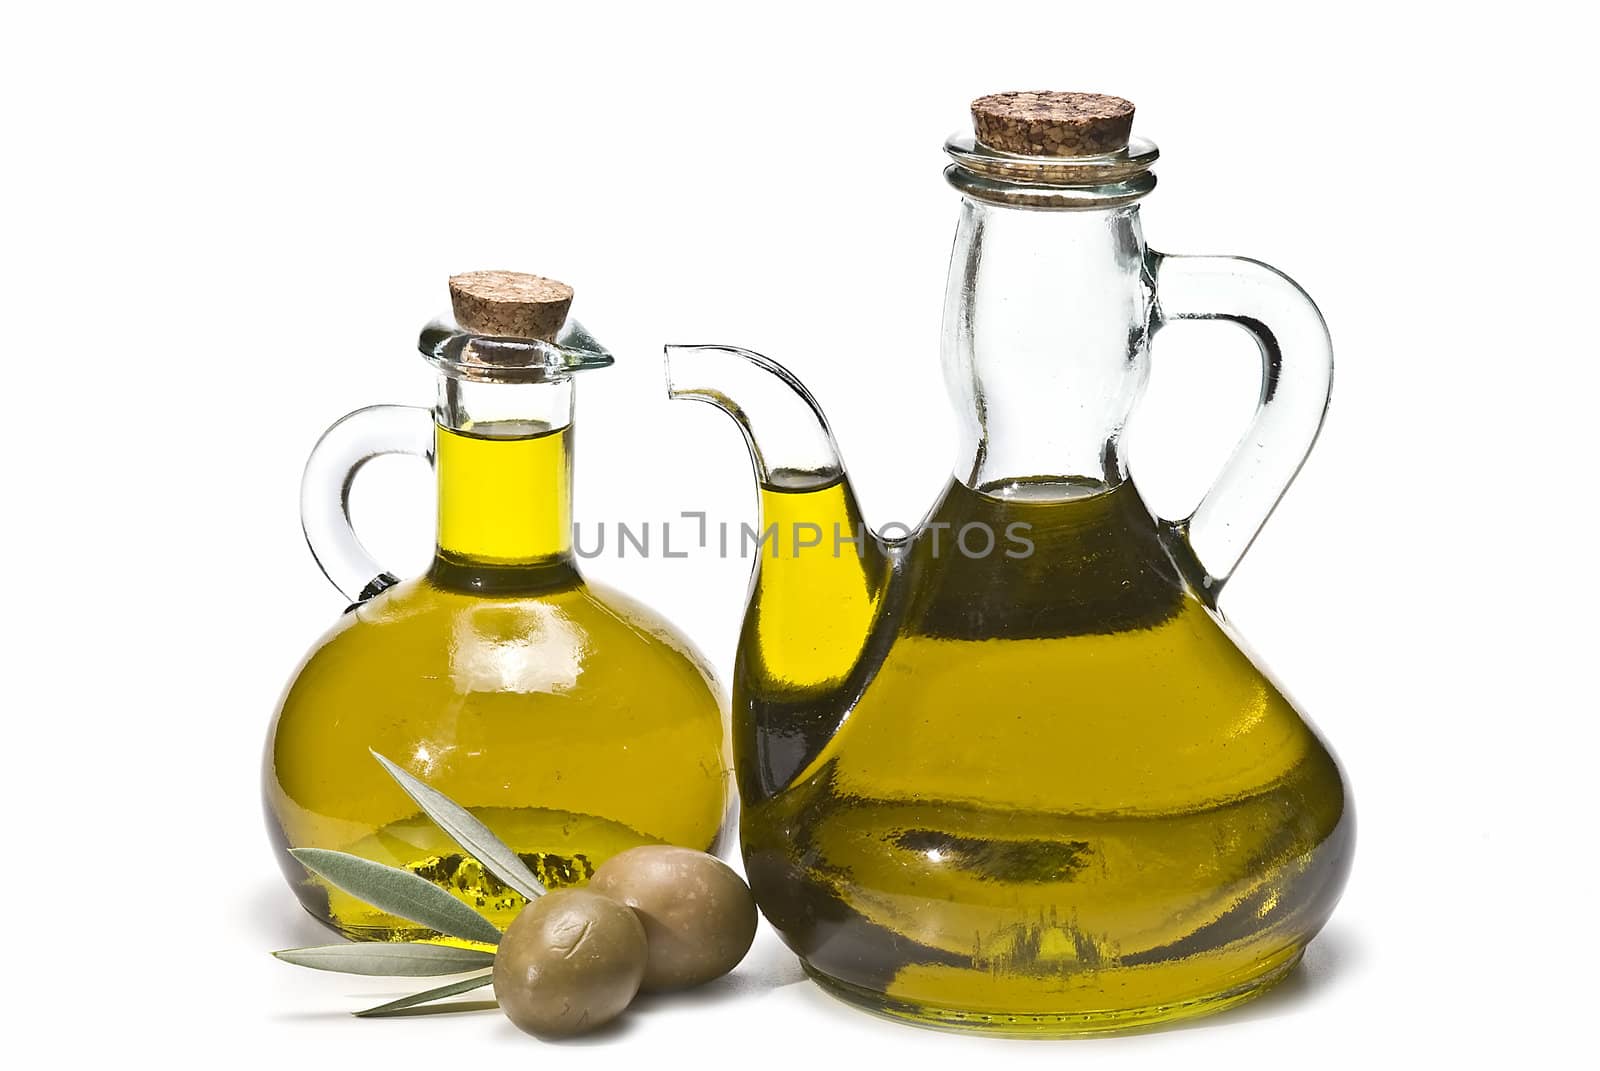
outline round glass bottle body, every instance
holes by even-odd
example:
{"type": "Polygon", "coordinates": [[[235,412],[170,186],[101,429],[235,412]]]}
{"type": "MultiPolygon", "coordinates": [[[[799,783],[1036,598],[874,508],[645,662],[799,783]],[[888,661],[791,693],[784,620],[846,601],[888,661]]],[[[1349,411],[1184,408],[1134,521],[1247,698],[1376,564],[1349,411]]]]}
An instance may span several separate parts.
{"type": "Polygon", "coordinates": [[[571,552],[572,381],[565,375],[515,383],[463,379],[445,367],[430,447],[438,478],[438,542],[433,564],[421,577],[391,584],[382,575],[312,648],[283,695],[269,736],[263,777],[268,823],[286,876],[309,912],[352,938],[384,940],[434,939],[437,935],[368,906],[306,872],[286,849],[312,846],[343,851],[421,874],[504,927],[524,901],[463,854],[389,778],[370,752],[385,756],[471,811],[520,855],[549,888],[582,883],[605,858],[639,844],[668,843],[715,851],[725,824],[730,792],[725,709],[705,660],[664,619],[626,596],[586,581],[571,552]]]}

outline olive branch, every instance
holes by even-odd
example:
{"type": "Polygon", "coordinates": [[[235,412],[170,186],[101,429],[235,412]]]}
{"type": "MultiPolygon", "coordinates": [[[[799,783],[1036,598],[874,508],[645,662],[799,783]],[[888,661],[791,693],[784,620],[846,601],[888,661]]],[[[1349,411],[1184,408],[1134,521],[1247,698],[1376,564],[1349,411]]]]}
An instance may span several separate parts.
{"type": "MultiPolygon", "coordinates": [[[[456,981],[353,1013],[358,1017],[378,1017],[476,1008],[472,1003],[422,1009],[423,1005],[492,984],[493,952],[418,942],[390,943],[351,943],[281,950],[272,954],[282,961],[309,968],[357,975],[403,977],[429,977],[466,974],[456,981]]],[[[413,873],[342,852],[308,848],[289,851],[310,872],[380,910],[459,939],[497,947],[502,933],[490,922],[444,890],[413,873]]],[[[373,750],[374,758],[433,822],[490,873],[532,902],[548,891],[517,854],[468,811],[373,750]]]]}

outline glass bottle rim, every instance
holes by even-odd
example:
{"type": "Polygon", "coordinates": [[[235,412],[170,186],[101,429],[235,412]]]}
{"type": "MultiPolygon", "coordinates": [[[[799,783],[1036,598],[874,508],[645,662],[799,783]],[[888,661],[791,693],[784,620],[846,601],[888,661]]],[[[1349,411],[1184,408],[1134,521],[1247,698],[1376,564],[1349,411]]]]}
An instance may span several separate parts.
{"type": "Polygon", "coordinates": [[[428,323],[419,334],[418,349],[431,365],[450,378],[484,382],[528,383],[565,381],[576,372],[611,366],[616,358],[577,321],[569,318],[552,341],[478,334],[460,327],[451,316],[443,316],[428,323]]]}
{"type": "Polygon", "coordinates": [[[1132,137],[1125,147],[1106,154],[1053,157],[1010,153],[985,145],[968,131],[950,136],[943,148],[954,162],[944,171],[948,182],[966,196],[990,203],[1032,208],[1079,210],[1112,208],[1135,202],[1154,188],[1156,180],[1150,169],[1160,154],[1157,146],[1146,138],[1132,137]]]}

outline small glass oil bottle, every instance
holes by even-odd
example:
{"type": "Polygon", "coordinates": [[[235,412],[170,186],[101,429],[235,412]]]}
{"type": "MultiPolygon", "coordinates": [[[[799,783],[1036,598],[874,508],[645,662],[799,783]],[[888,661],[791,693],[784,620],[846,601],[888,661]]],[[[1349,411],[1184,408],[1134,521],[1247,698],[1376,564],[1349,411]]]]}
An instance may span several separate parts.
{"type": "Polygon", "coordinates": [[[705,661],[670,625],[640,604],[587,582],[576,567],[571,538],[573,376],[613,360],[568,314],[573,291],[562,283],[516,272],[477,272],[450,279],[455,320],[425,327],[419,348],[440,374],[436,409],[384,405],[358,410],[331,427],[312,453],[303,484],[302,513],[308,544],[331,581],[355,603],[310,650],[282,699],[267,742],[263,780],[269,829],[286,876],[309,912],[350,937],[379,940],[430,939],[438,935],[369,907],[307,873],[286,851],[306,846],[340,850],[417,873],[442,886],[503,927],[524,901],[459,851],[389,778],[370,752],[381,753],[473,812],[551,887],[581,883],[608,857],[636,845],[661,842],[714,851],[725,824],[730,796],[726,711],[705,661]],[[348,515],[348,487],[362,463],[385,453],[413,453],[431,460],[438,480],[437,550],[426,574],[403,582],[375,565],[354,535],[348,515]]]}

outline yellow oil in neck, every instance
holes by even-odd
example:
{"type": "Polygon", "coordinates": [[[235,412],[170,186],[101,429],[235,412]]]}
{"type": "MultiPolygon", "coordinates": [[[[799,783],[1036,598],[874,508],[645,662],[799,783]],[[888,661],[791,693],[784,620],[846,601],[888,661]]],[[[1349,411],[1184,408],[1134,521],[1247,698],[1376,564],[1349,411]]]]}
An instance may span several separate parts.
{"type": "Polygon", "coordinates": [[[571,557],[571,426],[554,429],[526,422],[487,422],[460,429],[437,426],[435,444],[438,487],[438,555],[444,562],[501,566],[537,565],[571,557]]]}

